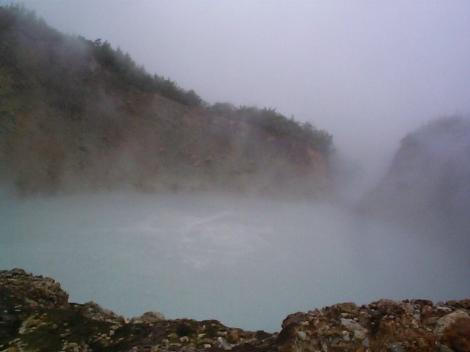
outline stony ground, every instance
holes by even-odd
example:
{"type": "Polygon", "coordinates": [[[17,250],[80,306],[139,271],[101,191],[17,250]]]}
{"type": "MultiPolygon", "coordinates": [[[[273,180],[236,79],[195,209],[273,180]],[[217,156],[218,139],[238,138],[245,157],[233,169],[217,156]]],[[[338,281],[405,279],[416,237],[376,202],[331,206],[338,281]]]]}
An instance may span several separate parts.
{"type": "Polygon", "coordinates": [[[352,303],[344,303],[305,313],[296,313],[285,318],[280,333],[253,332],[227,327],[215,320],[199,321],[188,319],[167,320],[159,313],[149,312],[137,318],[127,319],[102,308],[94,303],[77,304],[68,302],[68,296],[53,279],[30,275],[19,268],[8,271],[0,271],[0,351],[130,351],[134,352],[147,351],[269,351],[289,352],[312,351],[334,352],[338,351],[381,351],[400,352],[409,351],[470,352],[470,299],[436,304],[426,300],[413,300],[398,302],[383,300],[363,306],[357,306],[352,303]]]}

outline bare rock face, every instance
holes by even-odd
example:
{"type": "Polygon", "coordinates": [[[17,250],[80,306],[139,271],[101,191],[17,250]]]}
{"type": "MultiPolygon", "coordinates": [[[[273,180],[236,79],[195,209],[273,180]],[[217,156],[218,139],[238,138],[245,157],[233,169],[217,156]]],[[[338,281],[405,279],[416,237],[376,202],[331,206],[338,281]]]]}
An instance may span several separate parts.
{"type": "Polygon", "coordinates": [[[47,352],[62,351],[78,352],[87,351],[130,351],[134,352],[147,351],[223,351],[227,350],[242,351],[268,351],[274,344],[276,335],[263,332],[251,332],[229,328],[215,320],[199,321],[187,319],[166,320],[164,316],[157,312],[148,312],[139,317],[129,320],[101,307],[93,302],[82,304],[68,303],[68,296],[53,279],[31,275],[20,269],[15,269],[8,271],[0,271],[0,352],[41,351],[47,352]]]}
{"type": "Polygon", "coordinates": [[[282,352],[313,351],[387,351],[394,352],[417,351],[452,351],[459,352],[470,351],[470,322],[467,301],[434,304],[426,300],[407,300],[400,302],[388,300],[381,300],[367,305],[358,307],[352,304],[340,304],[318,310],[311,311],[302,315],[296,313],[294,319],[288,317],[278,340],[282,352]]]}
{"type": "Polygon", "coordinates": [[[468,215],[468,209],[470,205],[470,185],[468,181],[470,177],[470,119],[454,117],[436,120],[407,135],[402,141],[386,174],[374,191],[369,194],[364,201],[363,208],[369,213],[427,229],[437,227],[439,234],[443,231],[441,227],[445,228],[446,232],[468,233],[467,229],[470,225],[470,219],[468,215]]]}
{"type": "Polygon", "coordinates": [[[139,324],[146,323],[150,323],[150,324],[158,322],[162,320],[166,320],[163,314],[159,312],[146,312],[139,317],[135,317],[131,319],[132,324],[133,323],[141,323],[139,324]]]}
{"type": "Polygon", "coordinates": [[[0,287],[0,296],[8,296],[11,301],[16,302],[20,302],[26,307],[32,308],[41,307],[64,307],[68,305],[68,294],[60,288],[60,284],[50,278],[45,278],[41,276],[32,276],[21,269],[14,269],[10,271],[0,271],[0,279],[2,284],[0,287]]]}
{"type": "Polygon", "coordinates": [[[0,351],[72,351],[133,351],[230,351],[249,352],[264,351],[295,352],[388,351],[392,352],[421,351],[452,352],[470,352],[470,299],[435,304],[427,300],[407,300],[399,302],[382,300],[361,306],[350,303],[343,303],[303,313],[299,312],[288,316],[282,323],[282,329],[279,333],[253,332],[227,327],[215,320],[197,321],[189,319],[166,320],[159,312],[148,312],[139,317],[129,320],[101,307],[95,303],[76,304],[68,302],[68,296],[53,279],[30,275],[19,268],[8,271],[0,271],[0,351]]]}
{"type": "Polygon", "coordinates": [[[469,314],[466,311],[462,310],[458,310],[456,311],[451,313],[444,316],[438,320],[436,324],[435,333],[440,336],[442,336],[446,330],[447,330],[459,321],[462,320],[469,320],[470,318],[469,314]]]}
{"type": "Polygon", "coordinates": [[[438,320],[436,324],[435,332],[444,343],[456,351],[470,351],[470,316],[467,311],[461,310],[456,311],[446,315],[438,320]]]}

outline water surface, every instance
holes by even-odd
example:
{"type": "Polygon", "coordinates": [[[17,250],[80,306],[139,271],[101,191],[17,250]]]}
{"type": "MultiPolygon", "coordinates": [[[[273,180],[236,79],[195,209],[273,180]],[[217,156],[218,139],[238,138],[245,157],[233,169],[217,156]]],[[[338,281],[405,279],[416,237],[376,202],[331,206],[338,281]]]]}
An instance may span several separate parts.
{"type": "Polygon", "coordinates": [[[75,302],[93,301],[127,316],[138,315],[149,310],[157,310],[169,317],[216,318],[229,325],[250,329],[277,330],[286,315],[299,310],[303,311],[343,301],[363,303],[384,297],[396,299],[417,297],[438,300],[470,297],[470,261],[468,240],[413,233],[397,227],[358,218],[345,208],[303,201],[284,201],[227,196],[115,194],[111,195],[69,196],[15,200],[4,198],[0,203],[0,268],[21,267],[34,273],[51,276],[59,280],[75,302]]]}

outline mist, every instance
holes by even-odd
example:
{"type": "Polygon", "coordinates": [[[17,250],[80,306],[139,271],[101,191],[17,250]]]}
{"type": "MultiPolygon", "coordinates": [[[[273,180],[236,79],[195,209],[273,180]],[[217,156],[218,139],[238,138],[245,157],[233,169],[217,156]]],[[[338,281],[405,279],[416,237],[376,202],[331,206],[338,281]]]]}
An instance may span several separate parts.
{"type": "Polygon", "coordinates": [[[0,267],[20,266],[35,273],[51,276],[58,279],[76,302],[95,301],[126,316],[137,316],[148,310],[160,310],[167,318],[188,317],[199,319],[218,319],[228,325],[251,329],[278,330],[282,320],[287,314],[345,301],[363,303],[381,298],[403,299],[416,297],[437,300],[462,298],[470,295],[468,237],[453,241],[441,236],[418,234],[390,223],[361,219],[345,209],[330,204],[307,201],[290,201],[219,195],[138,195],[133,192],[96,195],[28,198],[0,204],[2,235],[0,239],[0,267]]]}
{"type": "MultiPolygon", "coordinates": [[[[81,48],[63,54],[64,61],[94,62],[90,53],[104,48],[92,40],[100,38],[127,52],[150,73],[176,80],[183,95],[193,88],[207,103],[229,102],[220,117],[212,105],[190,106],[154,92],[153,101],[147,91],[138,96],[100,93],[82,101],[89,124],[70,123],[60,115],[41,121],[32,113],[30,128],[15,136],[34,136],[7,157],[21,159],[12,163],[24,180],[32,180],[32,192],[23,194],[10,185],[0,189],[0,268],[18,267],[59,280],[75,302],[94,301],[130,318],[155,309],[171,318],[217,319],[229,325],[250,329],[278,330],[285,315],[345,301],[364,303],[381,298],[426,298],[438,301],[469,297],[470,239],[468,235],[470,123],[464,122],[435,123],[428,135],[427,123],[440,116],[466,115],[470,110],[470,2],[456,1],[375,3],[370,1],[345,2],[277,1],[41,1],[21,1],[58,30],[86,37],[81,48]],[[326,131],[305,129],[327,146],[323,154],[312,148],[300,148],[304,155],[281,154],[272,141],[278,138],[285,145],[295,145],[306,126],[301,123],[292,138],[283,140],[246,124],[247,119],[280,118],[274,110],[248,108],[231,115],[232,106],[266,106],[326,131]],[[137,117],[122,108],[126,103],[142,115],[137,117]],[[187,154],[180,153],[179,146],[188,139],[187,154]],[[333,136],[334,150],[330,154],[329,133],[333,136]],[[313,160],[310,174],[305,160],[313,160]]],[[[33,113],[45,117],[52,109],[33,113]]]]}
{"type": "Polygon", "coordinates": [[[470,4],[465,1],[443,1],[423,2],[396,1],[389,3],[330,1],[321,2],[303,1],[140,1],[49,1],[27,0],[22,2],[60,30],[90,38],[102,38],[128,52],[150,72],[169,77],[185,88],[194,90],[209,102],[228,101],[238,105],[253,105],[274,107],[288,116],[293,115],[301,121],[308,121],[333,133],[337,150],[362,167],[363,176],[371,183],[382,174],[401,138],[411,130],[439,116],[469,112],[470,73],[468,69],[470,58],[470,4]]]}

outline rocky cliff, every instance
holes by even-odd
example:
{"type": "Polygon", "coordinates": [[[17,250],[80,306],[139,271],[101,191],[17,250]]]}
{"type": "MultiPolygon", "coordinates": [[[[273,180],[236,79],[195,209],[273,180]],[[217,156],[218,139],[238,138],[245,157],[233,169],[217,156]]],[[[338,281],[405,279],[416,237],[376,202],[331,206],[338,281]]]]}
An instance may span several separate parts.
{"type": "Polygon", "coordinates": [[[463,232],[468,233],[467,229],[470,225],[468,214],[470,203],[470,120],[459,117],[453,117],[436,120],[410,133],[402,139],[401,144],[395,155],[388,171],[376,189],[370,193],[364,203],[366,208],[371,212],[387,217],[414,225],[430,228],[437,228],[440,233],[463,232]]]}
{"type": "Polygon", "coordinates": [[[301,194],[320,192],[328,182],[328,155],[332,146],[331,135],[308,124],[303,124],[288,118],[272,109],[260,109],[252,107],[238,107],[225,103],[207,104],[193,91],[186,91],[170,80],[157,75],[150,75],[127,54],[103,41],[65,35],[53,29],[31,12],[16,6],[0,6],[0,180],[5,179],[23,193],[49,193],[59,191],[103,190],[129,188],[147,191],[201,191],[215,189],[242,191],[269,191],[293,188],[301,194]]]}
{"type": "Polygon", "coordinates": [[[78,304],[68,302],[68,296],[53,279],[29,274],[20,269],[0,272],[0,351],[71,351],[226,351],[279,351],[283,352],[318,351],[379,351],[402,352],[409,351],[470,352],[470,299],[435,304],[426,300],[407,300],[399,302],[384,300],[361,306],[348,302],[307,312],[289,315],[282,323],[282,330],[278,333],[254,332],[227,327],[215,320],[197,321],[189,319],[167,320],[160,313],[148,312],[139,317],[128,319],[115,314],[93,303],[78,304]]]}

